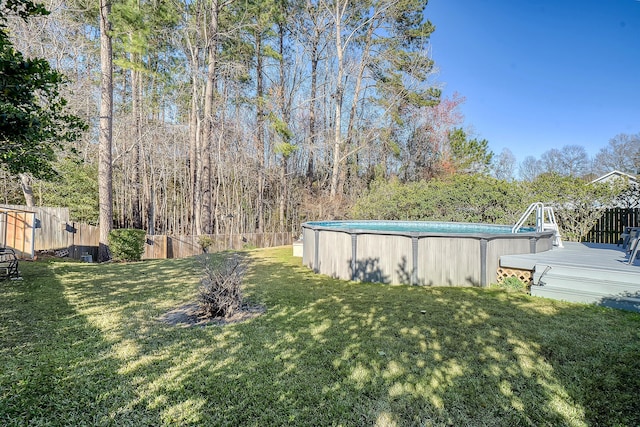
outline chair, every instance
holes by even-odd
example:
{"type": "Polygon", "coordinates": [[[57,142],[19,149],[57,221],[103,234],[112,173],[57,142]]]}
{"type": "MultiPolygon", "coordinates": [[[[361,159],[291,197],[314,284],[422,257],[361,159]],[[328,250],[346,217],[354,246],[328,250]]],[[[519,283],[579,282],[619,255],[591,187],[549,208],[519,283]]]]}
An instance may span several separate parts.
{"type": "Polygon", "coordinates": [[[640,250],[640,228],[635,228],[630,230],[626,250],[629,255],[629,259],[627,260],[627,264],[631,265],[635,260],[639,250],[640,250]]]}
{"type": "Polygon", "coordinates": [[[626,227],[621,235],[622,245],[623,250],[628,250],[634,238],[637,237],[639,232],[640,232],[640,228],[636,227],[626,227]]]}
{"type": "Polygon", "coordinates": [[[18,259],[13,249],[0,247],[0,280],[9,279],[17,280],[21,278],[18,268],[18,259]]]}
{"type": "Polygon", "coordinates": [[[640,231],[636,231],[635,235],[636,236],[631,239],[628,252],[630,253],[628,261],[628,264],[631,265],[633,264],[640,249],[640,231]]]}

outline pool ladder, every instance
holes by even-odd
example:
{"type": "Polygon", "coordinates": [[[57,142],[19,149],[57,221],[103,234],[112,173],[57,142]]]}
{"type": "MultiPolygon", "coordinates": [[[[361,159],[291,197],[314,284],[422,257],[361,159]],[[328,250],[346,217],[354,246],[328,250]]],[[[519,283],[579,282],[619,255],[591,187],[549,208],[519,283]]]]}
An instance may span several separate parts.
{"type": "Polygon", "coordinates": [[[562,248],[563,246],[559,229],[555,216],[553,208],[546,206],[541,202],[535,202],[530,205],[517,222],[512,228],[512,233],[517,233],[519,230],[527,220],[531,214],[535,212],[536,220],[536,232],[549,231],[554,231],[554,238],[553,245],[562,248]]]}

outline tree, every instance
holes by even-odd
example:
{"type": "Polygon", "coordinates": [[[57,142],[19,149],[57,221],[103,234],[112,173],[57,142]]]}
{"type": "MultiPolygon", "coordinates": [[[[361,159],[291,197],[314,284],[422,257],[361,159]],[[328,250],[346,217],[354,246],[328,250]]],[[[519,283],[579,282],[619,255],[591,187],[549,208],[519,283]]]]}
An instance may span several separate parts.
{"type": "Polygon", "coordinates": [[[248,43],[252,52],[255,75],[255,128],[257,179],[256,210],[256,231],[260,233],[264,232],[264,203],[266,179],[265,172],[266,141],[267,95],[265,61],[270,58],[281,59],[279,54],[269,45],[269,40],[275,36],[273,29],[274,25],[279,19],[281,13],[279,2],[272,0],[257,0],[240,4],[247,15],[251,17],[247,25],[248,35],[248,43]]]}
{"type": "Polygon", "coordinates": [[[445,177],[406,183],[402,183],[395,179],[374,182],[370,190],[359,198],[353,210],[353,217],[361,219],[414,220],[451,221],[514,224],[521,210],[521,187],[519,182],[509,182],[486,176],[469,174],[458,174],[445,177]]]}
{"type": "Polygon", "coordinates": [[[584,147],[579,145],[566,145],[561,148],[563,173],[569,176],[582,177],[588,174],[591,169],[591,161],[584,147]]]}
{"type": "Polygon", "coordinates": [[[454,171],[466,173],[487,173],[491,164],[493,153],[488,149],[488,140],[468,139],[463,129],[457,127],[449,136],[449,161],[454,171]]]}
{"type": "Polygon", "coordinates": [[[328,9],[318,2],[308,0],[304,1],[299,0],[292,2],[293,14],[291,21],[294,25],[289,27],[292,31],[293,37],[299,40],[303,51],[307,51],[310,79],[308,97],[306,101],[308,105],[308,114],[306,138],[306,147],[307,154],[305,171],[307,186],[310,190],[316,178],[318,162],[316,163],[317,153],[320,149],[320,137],[321,111],[318,105],[321,91],[319,84],[320,72],[319,67],[328,47],[329,41],[326,33],[329,27],[328,9]]]}
{"type": "Polygon", "coordinates": [[[115,80],[122,79],[122,86],[115,89],[122,91],[123,106],[116,111],[115,133],[123,136],[114,141],[114,172],[114,181],[122,181],[123,197],[116,197],[116,216],[126,216],[125,225],[140,229],[146,228],[150,235],[154,233],[155,217],[155,199],[151,197],[158,180],[155,169],[150,166],[153,162],[151,152],[155,151],[158,135],[152,128],[158,121],[161,108],[161,99],[173,82],[166,63],[171,64],[174,55],[170,41],[165,34],[172,33],[180,16],[175,3],[165,0],[122,0],[114,2],[111,15],[115,80]],[[122,207],[122,200],[126,201],[122,207]]]}
{"type": "Polygon", "coordinates": [[[65,158],[54,165],[59,172],[59,178],[54,181],[43,181],[34,186],[34,196],[41,206],[68,206],[71,220],[97,225],[99,214],[97,168],[93,165],[69,158],[65,158]]]}
{"type": "Polygon", "coordinates": [[[596,172],[602,175],[615,170],[630,174],[640,174],[640,133],[634,135],[624,134],[620,134],[610,140],[607,147],[602,148],[596,155],[594,163],[594,168],[596,172]]]}
{"type": "Polygon", "coordinates": [[[541,155],[540,164],[543,172],[557,174],[562,176],[581,177],[587,174],[590,170],[590,162],[589,157],[584,147],[577,145],[566,145],[559,149],[554,148],[547,151],[541,155]]]}
{"type": "Polygon", "coordinates": [[[412,116],[405,117],[404,123],[409,133],[403,158],[403,163],[405,180],[414,180],[419,178],[428,179],[441,175],[445,171],[446,167],[449,136],[453,129],[463,121],[463,116],[458,107],[466,100],[455,92],[452,97],[443,99],[435,105],[412,110],[412,116]],[[415,127],[411,128],[413,122],[415,127]]]}
{"type": "MultiPolygon", "coordinates": [[[[359,3],[348,0],[271,0],[267,2],[219,0],[124,0],[112,1],[111,28],[103,28],[102,35],[113,40],[112,94],[111,107],[98,114],[100,86],[95,72],[100,61],[99,3],[85,0],[47,0],[53,10],[51,17],[31,19],[26,26],[18,19],[9,20],[9,31],[25,57],[41,54],[72,80],[62,93],[92,127],[80,144],[74,143],[84,162],[77,172],[101,170],[101,182],[112,181],[111,193],[104,184],[100,191],[104,207],[112,205],[113,227],[140,226],[161,233],[245,233],[259,228],[266,232],[294,228],[305,219],[346,216],[350,205],[376,177],[401,176],[404,181],[443,176],[452,152],[448,135],[460,124],[461,116],[455,109],[462,99],[442,100],[434,84],[428,42],[433,26],[424,16],[425,0],[374,0],[359,3]],[[108,134],[112,135],[111,160],[106,159],[109,149],[97,150],[108,134]],[[335,80],[340,66],[336,53],[338,33],[342,49],[342,78],[335,80]],[[343,96],[337,125],[336,94],[343,96]],[[336,33],[336,14],[342,17],[336,33]],[[110,162],[112,178],[105,177],[110,162]],[[333,184],[335,200],[329,200],[333,184]]],[[[47,186],[33,179],[36,201],[47,186]]],[[[19,190],[18,176],[10,176],[19,190]]],[[[61,160],[53,168],[64,168],[61,160]]]]}
{"type": "Polygon", "coordinates": [[[500,179],[510,181],[514,179],[514,173],[516,165],[516,157],[508,148],[504,148],[500,154],[494,158],[492,166],[493,174],[497,179],[500,179]]]}
{"type": "MultiPolygon", "coordinates": [[[[401,111],[410,108],[420,108],[437,104],[441,92],[429,84],[428,77],[432,71],[433,62],[427,53],[430,36],[435,29],[431,22],[424,19],[425,0],[375,0],[365,3],[351,2],[347,0],[335,0],[331,5],[335,46],[335,86],[331,101],[334,109],[330,195],[334,199],[342,187],[340,179],[343,162],[364,148],[369,143],[356,143],[355,130],[368,134],[365,125],[356,126],[356,119],[361,120],[362,109],[365,101],[375,100],[379,113],[384,119],[375,128],[376,132],[382,130],[393,121],[399,121],[401,111]],[[362,99],[365,76],[374,86],[378,96],[362,99]],[[350,74],[348,67],[349,53],[357,59],[350,74]],[[347,115],[344,106],[347,96],[351,97],[351,108],[347,115]],[[354,81],[352,87],[348,87],[347,83],[352,76],[354,81]],[[346,135],[343,127],[346,122],[346,135]]],[[[365,136],[362,140],[372,139],[365,136]]]]}
{"type": "Polygon", "coordinates": [[[622,182],[613,184],[607,183],[594,184],[587,182],[580,178],[571,176],[565,176],[554,173],[543,173],[527,186],[527,193],[531,202],[542,202],[546,205],[553,207],[557,215],[562,234],[570,241],[582,241],[597,221],[602,215],[603,211],[612,205],[616,199],[628,186],[622,182]]]}
{"type": "MultiPolygon", "coordinates": [[[[36,177],[50,179],[57,175],[52,165],[58,152],[64,148],[66,143],[74,141],[85,128],[84,123],[77,117],[67,112],[67,101],[60,95],[60,88],[66,81],[63,75],[52,68],[46,59],[38,58],[27,59],[14,48],[6,28],[8,17],[14,15],[26,21],[29,17],[47,15],[48,11],[42,6],[27,0],[14,0],[0,3],[0,87],[2,94],[0,101],[0,164],[13,174],[22,174],[29,173],[36,177]]],[[[23,175],[23,183],[30,178],[23,175]]]]}
{"type": "Polygon", "coordinates": [[[524,181],[533,181],[536,177],[542,173],[542,166],[540,161],[533,156],[528,156],[519,164],[519,174],[520,178],[524,181]]]}
{"type": "Polygon", "coordinates": [[[99,186],[99,225],[100,231],[98,261],[103,262],[109,259],[108,243],[109,235],[113,227],[113,184],[112,173],[113,103],[113,59],[110,21],[111,5],[110,0],[100,0],[99,24],[100,28],[100,40],[101,74],[99,140],[98,182],[99,186]]]}

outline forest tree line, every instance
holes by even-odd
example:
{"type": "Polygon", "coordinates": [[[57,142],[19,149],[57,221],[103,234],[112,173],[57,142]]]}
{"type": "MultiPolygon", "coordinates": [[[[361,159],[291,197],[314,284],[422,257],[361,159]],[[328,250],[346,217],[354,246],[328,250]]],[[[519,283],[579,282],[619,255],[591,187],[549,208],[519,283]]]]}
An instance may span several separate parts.
{"type": "MultiPolygon", "coordinates": [[[[486,140],[476,138],[461,127],[463,120],[458,107],[465,101],[461,95],[443,98],[429,51],[429,39],[435,27],[428,19],[427,0],[135,0],[112,0],[108,34],[113,42],[113,115],[112,154],[114,226],[146,229],[149,234],[207,234],[298,230],[300,222],[313,219],[347,217],[355,212],[350,208],[377,183],[392,178],[405,183],[444,180],[459,174],[491,176],[507,182],[519,177],[530,181],[547,172],[586,178],[615,169],[634,174],[640,170],[640,135],[618,135],[592,160],[581,146],[570,145],[518,162],[509,150],[492,154],[486,140]]],[[[47,16],[8,20],[9,34],[15,47],[27,57],[44,58],[69,79],[62,92],[71,111],[86,122],[87,128],[75,142],[66,144],[54,166],[58,174],[52,181],[0,169],[1,202],[69,206],[77,221],[98,222],[98,148],[101,56],[98,2],[87,0],[48,0],[42,4],[52,13],[47,16]]]]}

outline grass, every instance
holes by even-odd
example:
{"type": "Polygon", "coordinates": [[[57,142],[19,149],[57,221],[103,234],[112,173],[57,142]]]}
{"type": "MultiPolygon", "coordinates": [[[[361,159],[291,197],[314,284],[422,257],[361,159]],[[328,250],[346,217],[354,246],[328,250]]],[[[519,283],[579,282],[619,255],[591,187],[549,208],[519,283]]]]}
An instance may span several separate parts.
{"type": "Polygon", "coordinates": [[[163,313],[195,299],[198,277],[196,263],[190,259],[102,265],[55,261],[21,263],[23,282],[0,282],[0,425],[255,425],[386,425],[633,426],[640,425],[640,314],[547,300],[494,288],[429,288],[350,283],[312,274],[290,255],[291,248],[251,251],[252,265],[247,276],[245,293],[250,301],[267,307],[266,313],[248,322],[223,326],[180,328],[157,321],[163,313]]]}

